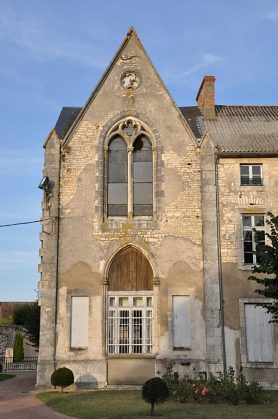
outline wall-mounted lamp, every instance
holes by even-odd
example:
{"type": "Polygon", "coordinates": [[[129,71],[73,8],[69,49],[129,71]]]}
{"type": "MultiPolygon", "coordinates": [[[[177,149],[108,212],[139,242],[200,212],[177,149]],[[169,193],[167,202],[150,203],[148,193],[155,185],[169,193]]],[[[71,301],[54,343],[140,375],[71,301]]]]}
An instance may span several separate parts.
{"type": "Polygon", "coordinates": [[[45,191],[45,192],[49,192],[50,186],[50,182],[48,176],[44,176],[41,181],[39,185],[38,184],[38,188],[45,191]]]}

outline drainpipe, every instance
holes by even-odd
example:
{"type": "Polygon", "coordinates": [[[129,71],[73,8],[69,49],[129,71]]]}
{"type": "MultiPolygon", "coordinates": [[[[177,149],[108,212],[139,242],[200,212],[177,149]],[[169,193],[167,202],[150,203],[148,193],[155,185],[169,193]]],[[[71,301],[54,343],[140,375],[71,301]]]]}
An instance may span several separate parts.
{"type": "Polygon", "coordinates": [[[61,144],[60,142],[59,153],[59,173],[58,178],[57,205],[58,205],[57,212],[57,232],[56,253],[56,285],[55,306],[55,317],[54,322],[55,320],[54,341],[54,372],[57,368],[57,363],[56,358],[57,348],[56,350],[57,344],[57,329],[58,307],[58,286],[59,264],[59,243],[60,221],[60,190],[61,168],[61,144]]]}
{"type": "Polygon", "coordinates": [[[218,182],[219,176],[219,169],[218,167],[219,163],[219,159],[218,150],[216,146],[215,153],[215,174],[216,196],[216,205],[217,227],[217,241],[218,261],[219,283],[220,305],[220,318],[222,334],[222,344],[223,364],[224,376],[226,377],[227,373],[226,350],[225,336],[224,317],[224,309],[223,286],[222,266],[221,253],[221,246],[220,219],[219,196],[219,186],[218,182]]]}

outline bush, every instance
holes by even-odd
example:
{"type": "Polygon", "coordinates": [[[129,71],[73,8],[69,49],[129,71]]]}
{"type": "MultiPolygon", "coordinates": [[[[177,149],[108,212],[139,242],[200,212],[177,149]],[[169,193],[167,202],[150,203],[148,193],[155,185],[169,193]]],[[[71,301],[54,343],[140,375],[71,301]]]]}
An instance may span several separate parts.
{"type": "Polygon", "coordinates": [[[164,367],[164,373],[162,377],[164,381],[167,385],[172,398],[181,402],[194,401],[200,403],[207,400],[209,403],[228,402],[236,405],[243,402],[250,404],[259,403],[262,401],[262,388],[260,384],[254,381],[249,383],[245,380],[243,376],[239,379],[236,378],[234,369],[229,367],[226,376],[221,372],[215,375],[211,373],[207,380],[193,380],[189,377],[191,376],[179,377],[177,373],[173,371],[173,362],[171,361],[164,360],[161,362],[164,367]]]}
{"type": "Polygon", "coordinates": [[[69,386],[74,383],[74,377],[73,372],[69,369],[65,367],[58,369],[52,373],[51,378],[51,384],[56,387],[57,386],[61,387],[61,391],[62,393],[64,388],[69,386]]]}
{"type": "Polygon", "coordinates": [[[23,338],[21,334],[20,333],[16,333],[15,340],[13,346],[13,361],[16,362],[20,362],[24,360],[24,353],[23,342],[23,338]]]}
{"type": "Polygon", "coordinates": [[[150,414],[154,416],[154,405],[158,403],[163,403],[169,396],[169,391],[167,385],[162,379],[158,377],[155,377],[145,382],[142,389],[142,398],[147,402],[151,404],[151,409],[150,414]]]}

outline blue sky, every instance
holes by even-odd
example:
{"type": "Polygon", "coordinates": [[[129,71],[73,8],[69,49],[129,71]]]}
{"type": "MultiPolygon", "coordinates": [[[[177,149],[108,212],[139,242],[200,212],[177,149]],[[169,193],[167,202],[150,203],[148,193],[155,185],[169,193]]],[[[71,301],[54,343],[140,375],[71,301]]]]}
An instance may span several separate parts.
{"type": "MultiPolygon", "coordinates": [[[[135,27],[142,42],[170,92],[179,106],[194,105],[196,94],[204,74],[216,76],[216,103],[221,104],[278,104],[278,56],[277,52],[278,22],[278,0],[197,0],[144,0],[136,1],[120,0],[99,2],[95,0],[0,0],[1,11],[0,16],[0,120],[1,124],[0,149],[0,225],[4,224],[36,220],[40,218],[42,193],[37,186],[42,177],[43,151],[42,145],[50,129],[54,126],[62,106],[82,106],[92,91],[131,25],[135,27]]],[[[37,266],[39,262],[39,223],[16,227],[0,228],[0,301],[19,301],[35,299],[38,280],[37,266]]]]}

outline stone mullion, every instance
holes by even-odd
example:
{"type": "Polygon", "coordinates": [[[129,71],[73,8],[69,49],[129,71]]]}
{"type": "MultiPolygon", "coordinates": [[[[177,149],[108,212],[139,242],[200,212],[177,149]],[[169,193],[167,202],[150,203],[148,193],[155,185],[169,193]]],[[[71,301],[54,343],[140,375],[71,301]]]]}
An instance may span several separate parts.
{"type": "Polygon", "coordinates": [[[104,160],[103,158],[104,164],[104,178],[103,201],[103,215],[104,221],[107,220],[108,212],[108,154],[109,150],[108,146],[105,146],[104,149],[104,160]]]}
{"type": "Polygon", "coordinates": [[[133,176],[132,172],[133,156],[133,147],[129,146],[128,149],[128,219],[132,219],[133,215],[133,176]]]}
{"type": "Polygon", "coordinates": [[[156,147],[153,147],[152,150],[152,154],[153,170],[153,174],[152,172],[153,177],[152,182],[153,200],[153,220],[155,221],[157,217],[157,207],[156,190],[156,186],[157,182],[156,181],[157,163],[157,158],[156,147]]]}

